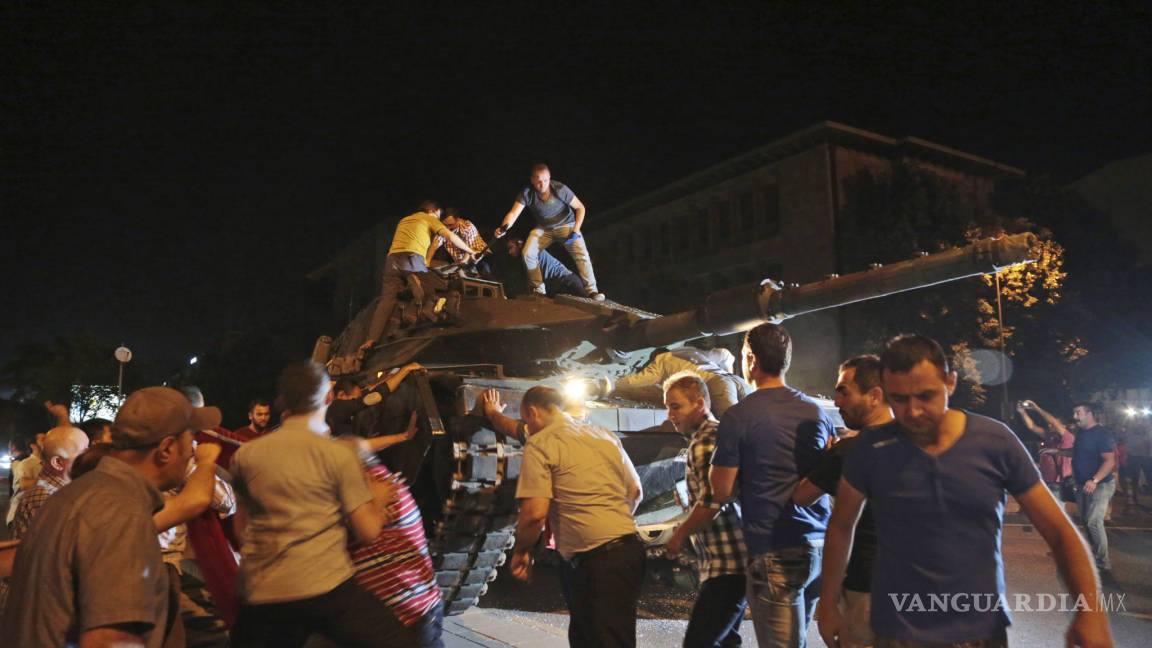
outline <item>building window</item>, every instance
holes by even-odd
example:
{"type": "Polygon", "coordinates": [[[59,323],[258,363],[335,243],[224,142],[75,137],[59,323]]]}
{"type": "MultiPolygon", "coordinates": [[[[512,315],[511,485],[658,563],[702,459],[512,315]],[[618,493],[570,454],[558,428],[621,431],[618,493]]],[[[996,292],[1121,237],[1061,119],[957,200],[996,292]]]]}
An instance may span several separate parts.
{"type": "Polygon", "coordinates": [[[712,210],[716,217],[717,241],[726,241],[730,239],[732,230],[732,221],[731,214],[733,210],[733,205],[731,201],[725,201],[714,205],[712,210]]]}
{"type": "Polygon", "coordinates": [[[696,213],[696,227],[698,244],[702,250],[708,250],[711,246],[711,233],[712,225],[707,209],[699,209],[696,213]]]}
{"type": "Polygon", "coordinates": [[[779,235],[780,225],[779,196],[777,185],[774,183],[763,186],[759,191],[760,197],[760,221],[764,229],[769,236],[779,235]]]}
{"type": "Polygon", "coordinates": [[[755,220],[754,201],[752,192],[748,191],[741,194],[738,199],[739,220],[741,229],[745,234],[750,232],[755,229],[755,220]]]}
{"type": "Polygon", "coordinates": [[[680,220],[680,224],[678,228],[680,239],[680,249],[685,250],[689,250],[693,249],[694,239],[693,215],[689,214],[683,216],[680,220]]]}

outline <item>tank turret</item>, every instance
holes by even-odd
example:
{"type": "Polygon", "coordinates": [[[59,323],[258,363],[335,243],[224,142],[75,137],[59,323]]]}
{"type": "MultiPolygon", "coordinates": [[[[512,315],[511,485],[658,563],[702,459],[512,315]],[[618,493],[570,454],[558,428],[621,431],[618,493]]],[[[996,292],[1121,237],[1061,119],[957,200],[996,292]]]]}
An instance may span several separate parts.
{"type": "MultiPolygon", "coordinates": [[[[400,301],[384,337],[354,367],[348,364],[363,340],[376,303],[369,304],[335,341],[322,336],[312,357],[328,364],[333,375],[346,374],[367,385],[391,368],[415,361],[425,366],[380,405],[371,434],[399,433],[412,408],[422,412],[420,433],[414,439],[389,449],[383,460],[407,476],[424,518],[447,614],[460,613],[479,600],[511,545],[516,509],[514,496],[521,455],[520,441],[493,432],[485,418],[472,413],[481,391],[496,388],[508,405],[505,414],[515,417],[522,392],[540,382],[560,386],[565,376],[577,373],[585,377],[621,375],[635,370],[652,349],[702,337],[745,331],[763,322],[779,322],[798,315],[990,272],[1029,261],[1035,237],[1028,233],[978,241],[970,245],[804,285],[786,287],[766,278],[714,293],[695,309],[663,316],[614,303],[569,296],[505,298],[501,284],[473,277],[453,266],[425,276],[400,301]]],[[[616,431],[641,475],[645,497],[638,516],[645,541],[656,551],[672,525],[657,514],[669,503],[677,480],[683,479],[686,439],[662,427],[665,412],[656,406],[590,395],[583,404],[590,421],[616,431]]]]}

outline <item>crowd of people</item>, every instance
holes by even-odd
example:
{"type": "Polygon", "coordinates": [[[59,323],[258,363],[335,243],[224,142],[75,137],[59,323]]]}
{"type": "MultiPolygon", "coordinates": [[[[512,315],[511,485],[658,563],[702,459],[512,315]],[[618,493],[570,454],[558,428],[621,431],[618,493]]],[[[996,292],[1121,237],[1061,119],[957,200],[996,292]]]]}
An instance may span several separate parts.
{"type": "MultiPolygon", "coordinates": [[[[1057,568],[1076,605],[1066,637],[1069,646],[1112,646],[1109,623],[1100,599],[1100,574],[1109,574],[1106,540],[1094,531],[1099,502],[1107,499],[1112,452],[1090,404],[1077,405],[1074,415],[1082,429],[1066,452],[1082,501],[1089,542],[1084,541],[1056,499],[1023,443],[1001,422],[948,406],[958,378],[935,340],[906,334],[890,340],[880,354],[852,357],[838,368],[835,403],[849,429],[840,435],[818,403],[786,383],[793,348],[785,328],[766,323],[747,332],[742,351],[743,374],[755,389],[728,406],[720,420],[713,414],[711,388],[698,365],[666,377],[662,384],[669,420],[689,441],[686,471],[688,514],[667,542],[666,554],[677,558],[691,543],[700,561],[700,587],[684,639],[684,646],[740,646],[739,625],[749,609],[759,646],[803,647],[814,616],[828,647],[1006,647],[1010,611],[1006,596],[1001,541],[1005,500],[1011,494],[1049,546],[1057,568]]],[[[642,495],[635,469],[614,435],[567,414],[560,394],[538,386],[524,396],[518,420],[507,417],[497,394],[482,397],[486,414],[498,430],[526,441],[518,492],[520,507],[511,567],[513,576],[528,580],[532,571],[532,549],[546,536],[562,556],[561,581],[570,614],[569,641],[572,646],[635,646],[636,613],[645,568],[631,515],[642,495]]]]}
{"type": "MultiPolygon", "coordinates": [[[[803,646],[814,616],[828,646],[1005,646],[1010,615],[1005,604],[971,604],[982,597],[1003,602],[1006,584],[1000,543],[1006,494],[1012,496],[1047,543],[1076,606],[1067,635],[1070,646],[1111,646],[1107,615],[1100,605],[1100,576],[1111,568],[1102,520],[1115,485],[1116,443],[1087,402],[1074,408],[1077,433],[1031,401],[1020,404],[1021,417],[1053,441],[1037,465],[1016,435],[1001,422],[948,406],[957,378],[938,343],[917,335],[896,336],[878,354],[853,357],[838,367],[835,403],[848,430],[838,430],[818,403],[786,383],[793,350],[786,328],[766,323],[747,332],[741,353],[743,379],[731,375],[731,357],[694,351],[654,354],[652,370],[637,381],[659,383],[671,425],[688,439],[686,516],[666,544],[669,557],[692,549],[700,564],[700,587],[684,638],[684,646],[739,646],[741,621],[749,611],[759,646],[803,646]],[[1069,476],[1089,536],[1086,544],[1058,502],[1069,476]],[[969,602],[925,608],[905,605],[909,596],[969,602]]],[[[398,468],[410,460],[404,453],[420,426],[408,375],[423,368],[405,364],[370,384],[331,379],[323,366],[307,361],[284,369],[275,402],[253,399],[245,427],[229,431],[197,388],[150,387],[131,393],[112,420],[72,425],[63,406],[48,404],[58,423],[36,439],[33,453],[15,465],[10,527],[17,545],[0,600],[0,637],[18,646],[183,646],[181,583],[193,567],[208,589],[235,646],[300,646],[314,636],[349,646],[440,646],[443,607],[418,508],[398,468]],[[380,416],[404,418],[402,431],[381,435],[380,416]],[[381,452],[397,462],[380,465],[381,452]]],[[[572,414],[559,391],[539,384],[525,392],[516,418],[508,416],[496,390],[483,393],[478,405],[495,430],[522,441],[524,452],[516,495],[520,505],[509,571],[527,581],[542,539],[558,551],[572,646],[635,646],[637,608],[645,573],[645,554],[634,515],[643,495],[640,479],[618,436],[572,414]]]]}
{"type": "Polygon", "coordinates": [[[418,365],[406,365],[365,389],[349,381],[331,382],[323,365],[307,362],[288,366],[281,376],[275,406],[281,413],[279,425],[272,425],[272,402],[256,398],[248,408],[249,425],[235,430],[222,429],[219,409],[205,405],[199,388],[148,387],[130,394],[112,420],[73,427],[63,407],[50,406],[60,424],[39,436],[29,457],[16,462],[10,531],[14,539],[3,547],[0,634],[6,646],[186,646],[184,620],[192,603],[182,591],[190,569],[211,594],[212,614],[227,625],[230,646],[293,646],[324,638],[340,646],[440,646],[442,606],[419,510],[405,482],[378,462],[377,453],[413,438],[418,424],[413,410],[402,433],[366,438],[357,413],[391,395],[418,365]]]}

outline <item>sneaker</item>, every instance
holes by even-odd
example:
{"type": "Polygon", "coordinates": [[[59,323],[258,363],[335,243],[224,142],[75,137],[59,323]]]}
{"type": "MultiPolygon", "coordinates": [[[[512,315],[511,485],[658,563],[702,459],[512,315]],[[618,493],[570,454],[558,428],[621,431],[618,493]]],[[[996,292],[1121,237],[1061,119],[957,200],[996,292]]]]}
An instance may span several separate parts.
{"type": "Polygon", "coordinates": [[[589,295],[589,298],[598,301],[605,301],[606,298],[604,294],[598,292],[589,295]]]}

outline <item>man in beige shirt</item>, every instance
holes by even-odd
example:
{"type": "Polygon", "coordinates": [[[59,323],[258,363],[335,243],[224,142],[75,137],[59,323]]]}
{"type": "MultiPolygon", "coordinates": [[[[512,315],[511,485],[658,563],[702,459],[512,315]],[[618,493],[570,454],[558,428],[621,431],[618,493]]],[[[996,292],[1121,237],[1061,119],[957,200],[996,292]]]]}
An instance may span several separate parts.
{"type": "Polygon", "coordinates": [[[637,535],[633,513],[643,496],[638,475],[617,437],[606,429],[577,421],[563,411],[563,397],[553,388],[538,386],[527,391],[519,408],[528,435],[517,491],[521,505],[511,566],[513,575],[522,580],[530,578],[532,562],[531,555],[546,517],[556,538],[557,549],[566,561],[566,574],[571,589],[569,639],[571,646],[634,646],[637,602],[644,573],[644,549],[637,535]]]}

